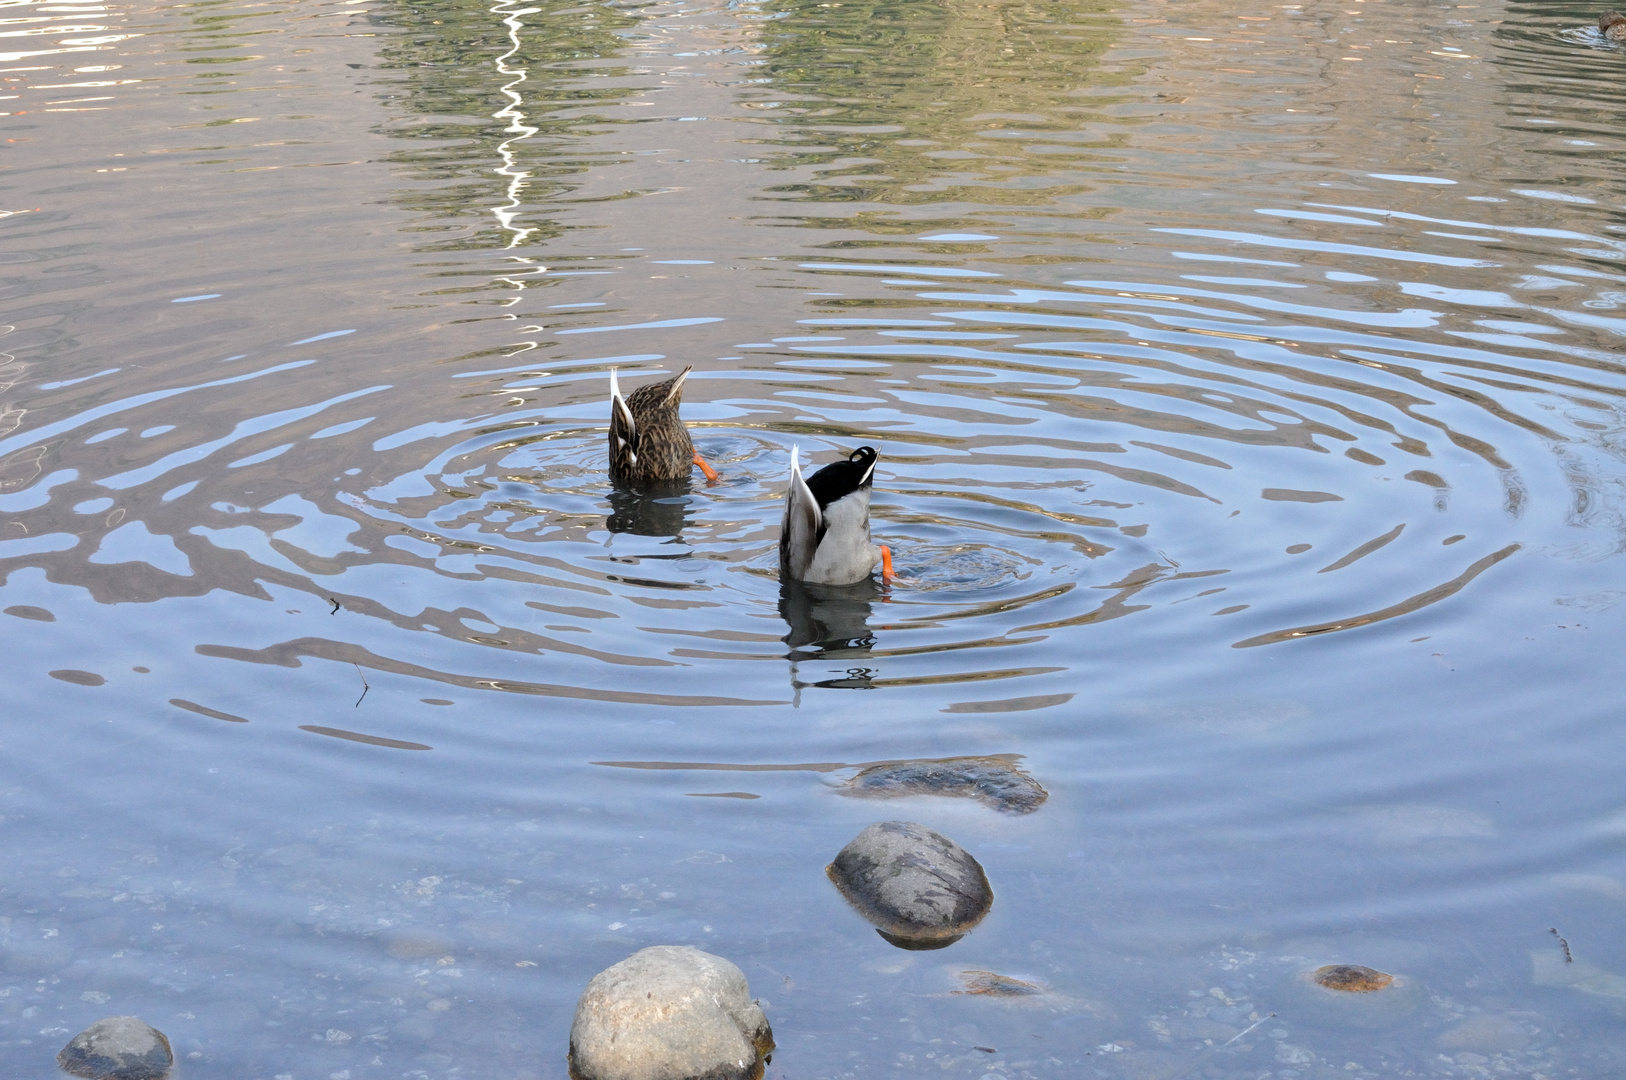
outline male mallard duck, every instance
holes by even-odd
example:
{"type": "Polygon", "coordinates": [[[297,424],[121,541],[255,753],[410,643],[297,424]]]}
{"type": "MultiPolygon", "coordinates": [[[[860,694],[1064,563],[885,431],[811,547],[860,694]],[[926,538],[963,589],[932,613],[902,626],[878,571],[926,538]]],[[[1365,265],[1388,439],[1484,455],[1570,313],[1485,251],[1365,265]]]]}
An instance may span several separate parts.
{"type": "Polygon", "coordinates": [[[865,445],[852,452],[846,459],[826,466],[804,481],[799,466],[799,449],[793,447],[787,496],[780,543],[781,570],[796,580],[819,584],[842,585],[855,583],[868,577],[878,562],[882,563],[884,581],[892,576],[890,549],[870,542],[869,505],[877,451],[865,445]]]}
{"type": "Polygon", "coordinates": [[[672,378],[640,387],[624,399],[620,394],[614,368],[610,369],[611,418],[609,436],[609,472],[613,481],[669,481],[685,478],[692,466],[698,466],[710,481],[715,481],[719,474],[695,451],[688,432],[679,415],[683,383],[692,369],[689,365],[672,378]]]}
{"type": "Polygon", "coordinates": [[[1612,40],[1626,40],[1626,17],[1617,11],[1611,10],[1600,15],[1598,22],[1598,27],[1601,34],[1612,40]]]}

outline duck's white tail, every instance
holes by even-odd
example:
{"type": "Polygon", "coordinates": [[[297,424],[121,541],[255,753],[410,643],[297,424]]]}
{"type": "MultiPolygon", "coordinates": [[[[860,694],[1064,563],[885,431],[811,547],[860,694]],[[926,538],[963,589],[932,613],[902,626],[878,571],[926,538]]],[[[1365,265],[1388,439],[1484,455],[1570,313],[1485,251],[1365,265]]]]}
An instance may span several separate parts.
{"type": "Polygon", "coordinates": [[[611,367],[609,372],[610,376],[611,434],[617,449],[626,452],[631,465],[637,465],[637,431],[635,422],[630,410],[620,392],[615,368],[611,367]]]}
{"type": "Polygon", "coordinates": [[[793,445],[780,546],[782,569],[798,580],[803,579],[812,563],[816,552],[819,528],[822,517],[818,503],[802,476],[799,465],[799,448],[793,445]]]}

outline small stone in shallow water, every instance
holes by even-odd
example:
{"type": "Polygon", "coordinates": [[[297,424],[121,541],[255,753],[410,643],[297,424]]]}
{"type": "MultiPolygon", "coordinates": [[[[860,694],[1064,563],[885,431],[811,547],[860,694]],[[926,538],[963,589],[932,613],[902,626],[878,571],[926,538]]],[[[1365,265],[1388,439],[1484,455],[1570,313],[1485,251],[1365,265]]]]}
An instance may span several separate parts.
{"type": "Polygon", "coordinates": [[[913,760],[875,765],[862,770],[838,790],[848,796],[883,798],[911,795],[935,795],[972,798],[995,809],[1017,814],[1032,813],[1048,799],[1048,792],[1005,756],[913,760]]]}
{"type": "Polygon", "coordinates": [[[872,824],[845,847],[825,871],[843,895],[890,943],[905,949],[937,949],[953,943],[975,926],[990,910],[994,896],[980,863],[951,840],[917,823],[895,821],[872,824]]]}
{"type": "Polygon", "coordinates": [[[455,947],[451,939],[443,935],[427,930],[406,929],[380,936],[380,944],[389,955],[398,959],[409,960],[440,956],[453,952],[455,947]]]}
{"type": "Polygon", "coordinates": [[[1442,1034],[1437,1041],[1442,1049],[1457,1051],[1467,1050],[1483,1053],[1506,1053],[1522,1051],[1529,1045],[1531,1038],[1523,1023],[1511,1016],[1503,1015],[1483,1014],[1471,1018],[1442,1034]]]}
{"type": "Polygon", "coordinates": [[[60,669],[47,672],[52,678],[73,684],[90,687],[99,687],[106,683],[105,677],[97,673],[75,669],[60,669]]]}
{"type": "Polygon", "coordinates": [[[967,970],[959,973],[965,988],[952,993],[967,995],[982,995],[1000,997],[1023,997],[1043,994],[1043,988],[1033,983],[988,971],[976,970],[967,970]]]}
{"type": "Polygon", "coordinates": [[[36,621],[49,622],[55,622],[56,618],[53,613],[46,609],[28,605],[16,605],[4,609],[4,613],[17,617],[36,621]]]}
{"type": "Polygon", "coordinates": [[[744,974],[730,961],[687,946],[654,946],[642,950],[593,977],[578,1003],[571,1030],[568,1063],[571,1080],[759,1080],[774,1046],[771,1028],[759,1004],[751,999],[744,974]]]}
{"type": "Polygon", "coordinates": [[[1387,988],[1393,981],[1393,976],[1367,967],[1356,965],[1328,965],[1317,969],[1312,976],[1316,983],[1328,989],[1347,992],[1370,992],[1387,988]]]}
{"type": "Polygon", "coordinates": [[[167,1036],[134,1016],[117,1016],[99,1020],[74,1037],[57,1056],[58,1066],[73,1075],[91,1080],[159,1080],[169,1074],[173,1064],[173,1055],[167,1036]]]}

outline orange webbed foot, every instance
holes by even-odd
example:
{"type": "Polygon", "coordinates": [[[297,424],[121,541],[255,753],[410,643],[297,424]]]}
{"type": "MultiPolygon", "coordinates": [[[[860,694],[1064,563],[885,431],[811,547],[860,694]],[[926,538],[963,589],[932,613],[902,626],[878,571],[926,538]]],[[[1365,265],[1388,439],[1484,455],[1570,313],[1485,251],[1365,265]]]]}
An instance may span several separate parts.
{"type": "Polygon", "coordinates": [[[702,472],[705,476],[708,483],[714,483],[718,481],[720,474],[704,460],[698,451],[693,454],[693,462],[702,472]]]}

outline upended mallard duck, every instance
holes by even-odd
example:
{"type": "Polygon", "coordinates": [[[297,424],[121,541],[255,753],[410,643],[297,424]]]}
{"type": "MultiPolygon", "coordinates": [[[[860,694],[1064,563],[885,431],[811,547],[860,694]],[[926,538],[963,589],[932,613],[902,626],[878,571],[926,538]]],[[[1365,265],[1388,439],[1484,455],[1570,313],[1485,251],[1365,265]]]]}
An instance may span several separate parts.
{"type": "Polygon", "coordinates": [[[1611,40],[1626,40],[1626,17],[1616,10],[1610,10],[1599,16],[1598,23],[1599,32],[1605,37],[1611,40]]]}
{"type": "Polygon", "coordinates": [[[869,505],[877,453],[873,447],[861,446],[844,459],[825,466],[804,481],[799,464],[799,448],[793,447],[780,544],[781,571],[793,579],[814,584],[847,585],[867,579],[879,562],[884,581],[892,579],[891,549],[872,543],[869,524],[869,505]]]}
{"type": "Polygon", "coordinates": [[[709,481],[718,480],[718,474],[695,450],[687,429],[679,415],[683,384],[693,367],[687,366],[672,378],[642,386],[623,398],[619,390],[615,369],[610,370],[611,417],[609,435],[609,470],[612,481],[633,482],[675,481],[686,477],[692,467],[699,467],[709,481]]]}

